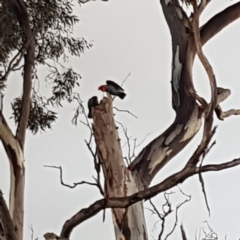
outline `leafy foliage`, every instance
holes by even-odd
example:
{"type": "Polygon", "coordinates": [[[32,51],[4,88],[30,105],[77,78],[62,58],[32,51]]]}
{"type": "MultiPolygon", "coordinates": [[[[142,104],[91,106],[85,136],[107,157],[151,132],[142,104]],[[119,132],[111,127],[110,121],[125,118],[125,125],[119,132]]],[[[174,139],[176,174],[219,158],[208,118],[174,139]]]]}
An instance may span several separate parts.
{"type": "Polygon", "coordinates": [[[72,1],[68,0],[62,0],[64,1],[57,0],[47,1],[43,0],[37,1],[32,0],[28,3],[32,6],[29,10],[31,17],[31,21],[33,28],[35,32],[36,52],[36,61],[40,63],[45,63],[46,59],[58,60],[63,54],[64,59],[66,56],[65,49],[72,55],[77,56],[84,52],[85,48],[89,48],[93,45],[87,43],[85,39],[81,38],[72,38],[73,26],[80,21],[77,16],[73,15],[73,6],[72,1]]]}
{"type": "Polygon", "coordinates": [[[21,39],[19,35],[20,30],[15,17],[6,4],[0,0],[0,63],[2,62],[6,62],[11,51],[18,49],[21,44],[21,39]]]}
{"type": "MultiPolygon", "coordinates": [[[[70,55],[79,57],[83,52],[93,46],[83,38],[73,37],[73,28],[79,22],[79,18],[73,13],[74,0],[30,0],[24,1],[28,12],[33,37],[35,41],[35,70],[40,65],[47,66],[46,71],[49,71],[46,78],[52,89],[52,95],[48,99],[40,96],[39,92],[34,90],[34,95],[32,98],[30,115],[29,116],[28,127],[33,133],[50,128],[52,123],[56,120],[56,113],[48,110],[49,104],[55,107],[62,107],[62,101],[72,102],[74,98],[74,88],[79,85],[80,75],[73,70],[62,65],[59,62],[67,59],[70,55]]],[[[24,40],[16,17],[10,8],[12,6],[5,0],[0,0],[0,65],[3,69],[3,80],[7,79],[9,72],[21,70],[22,66],[18,67],[23,61],[24,46],[23,45],[24,40]]],[[[13,110],[13,118],[17,124],[20,118],[20,111],[22,102],[21,98],[16,98],[11,105],[13,110]]],[[[33,78],[39,79],[36,70],[33,74],[33,78]]]]}
{"type": "MultiPolygon", "coordinates": [[[[32,132],[34,134],[41,130],[44,131],[48,128],[51,128],[51,124],[57,119],[56,113],[52,111],[48,110],[46,102],[45,102],[42,97],[39,97],[35,94],[31,100],[30,112],[28,122],[28,127],[32,132]]],[[[13,116],[15,123],[18,123],[20,118],[20,112],[22,104],[22,99],[20,98],[16,98],[12,104],[13,114],[13,116]]]]}
{"type": "Polygon", "coordinates": [[[51,74],[49,74],[47,78],[49,81],[53,81],[52,92],[52,97],[48,99],[48,103],[50,103],[54,106],[62,106],[61,101],[66,100],[69,102],[73,101],[74,95],[74,94],[73,90],[75,86],[79,86],[78,79],[82,78],[81,77],[78,73],[74,72],[73,69],[69,68],[64,73],[60,74],[57,69],[54,69],[51,74]]]}

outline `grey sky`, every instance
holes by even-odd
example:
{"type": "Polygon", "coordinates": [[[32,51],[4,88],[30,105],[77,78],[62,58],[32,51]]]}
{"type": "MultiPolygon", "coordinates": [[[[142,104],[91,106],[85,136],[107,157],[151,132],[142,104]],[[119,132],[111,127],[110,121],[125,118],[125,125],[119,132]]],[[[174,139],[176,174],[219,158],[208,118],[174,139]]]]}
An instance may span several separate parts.
{"type": "MultiPolygon", "coordinates": [[[[116,112],[116,120],[120,121],[127,127],[130,134],[140,141],[150,132],[146,141],[137,149],[137,153],[151,140],[165,130],[172,122],[174,118],[174,113],[171,107],[171,90],[170,86],[171,68],[171,47],[169,31],[163,16],[159,1],[131,0],[112,1],[107,2],[93,1],[76,8],[76,13],[80,15],[81,22],[76,28],[76,34],[80,37],[84,37],[89,41],[93,41],[94,47],[86,52],[80,59],[71,58],[68,64],[82,74],[81,86],[79,92],[86,105],[87,100],[94,95],[102,98],[102,93],[97,90],[98,86],[104,83],[109,78],[121,84],[130,71],[131,74],[123,86],[128,96],[123,101],[116,99],[113,104],[118,108],[129,110],[139,117],[136,119],[128,114],[116,112]]],[[[79,123],[77,127],[71,125],[74,106],[66,104],[64,110],[60,110],[60,116],[52,131],[33,136],[28,132],[26,144],[26,168],[25,239],[30,239],[29,226],[33,226],[35,236],[42,240],[42,235],[48,231],[59,233],[64,222],[82,208],[86,207],[101,197],[97,189],[93,187],[85,185],[70,189],[61,186],[59,180],[59,172],[55,169],[44,168],[43,165],[63,166],[65,182],[69,184],[83,180],[92,181],[92,177],[95,173],[92,158],[84,142],[84,138],[88,138],[88,129],[79,123]]],[[[201,225],[204,220],[208,220],[210,224],[219,235],[219,239],[223,239],[226,233],[231,240],[239,239],[240,209],[239,205],[240,167],[234,169],[216,173],[208,173],[204,175],[205,184],[212,215],[209,219],[201,190],[201,186],[197,177],[193,177],[180,186],[184,192],[192,196],[191,202],[184,205],[179,212],[179,223],[183,223],[188,235],[192,240],[197,227],[201,225]]],[[[217,35],[204,47],[204,51],[213,67],[219,87],[231,88],[232,94],[223,106],[224,109],[233,108],[240,108],[240,59],[239,54],[240,30],[240,21],[237,21],[217,35]]],[[[240,157],[240,130],[239,126],[240,117],[232,117],[222,122],[215,120],[218,127],[215,137],[217,143],[205,160],[207,162],[218,163],[240,157]]],[[[87,239],[98,240],[114,239],[114,235],[110,212],[108,209],[105,223],[102,223],[102,213],[85,222],[74,230],[71,240],[87,239]]],[[[201,131],[187,148],[171,161],[161,173],[154,180],[153,184],[158,182],[184,165],[195,149],[201,136],[201,131]]],[[[194,69],[194,79],[198,93],[207,98],[209,97],[208,78],[197,60],[194,69]]],[[[1,154],[0,187],[8,198],[9,175],[8,164],[5,154],[1,154]]],[[[218,0],[211,2],[203,17],[203,22],[215,13],[237,1],[218,0]]],[[[149,240],[153,234],[156,238],[161,226],[152,232],[153,226],[157,219],[146,210],[149,235],[149,240]]],[[[12,92],[18,91],[15,75],[9,83],[10,88],[6,94],[6,103],[14,97],[12,92]]],[[[153,201],[161,207],[162,197],[158,196],[153,201]]],[[[5,108],[6,115],[10,116],[11,111],[5,108]]],[[[123,146],[125,141],[120,129],[123,146]]],[[[169,239],[177,239],[176,234],[169,239]]],[[[170,219],[169,227],[174,220],[170,219]]],[[[40,74],[44,75],[44,68],[40,74]]],[[[127,150],[124,146],[125,155],[127,150]]],[[[179,233],[178,229],[175,234],[179,233]]]]}

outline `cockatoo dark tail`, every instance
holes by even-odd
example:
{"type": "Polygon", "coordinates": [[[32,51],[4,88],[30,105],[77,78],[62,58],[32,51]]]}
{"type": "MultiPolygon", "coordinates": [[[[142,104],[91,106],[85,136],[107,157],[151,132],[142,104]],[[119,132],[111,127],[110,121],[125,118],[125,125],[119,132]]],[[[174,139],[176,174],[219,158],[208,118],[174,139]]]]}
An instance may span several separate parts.
{"type": "Polygon", "coordinates": [[[116,83],[110,80],[106,81],[107,84],[105,85],[102,85],[97,89],[102,91],[105,92],[106,92],[112,95],[113,96],[117,96],[122,99],[124,99],[126,95],[122,87],[121,87],[116,83]]]}

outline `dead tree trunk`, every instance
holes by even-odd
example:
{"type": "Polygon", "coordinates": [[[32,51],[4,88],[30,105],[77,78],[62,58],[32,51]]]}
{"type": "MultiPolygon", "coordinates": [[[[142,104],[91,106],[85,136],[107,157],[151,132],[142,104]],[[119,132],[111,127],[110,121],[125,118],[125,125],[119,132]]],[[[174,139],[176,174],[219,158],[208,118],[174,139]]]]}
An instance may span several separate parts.
{"type": "MultiPolygon", "coordinates": [[[[111,96],[102,100],[99,106],[96,107],[93,114],[94,118],[93,128],[97,149],[98,155],[103,171],[105,179],[105,198],[120,197],[125,197],[133,194],[143,189],[142,183],[132,172],[127,169],[123,160],[121,147],[116,125],[114,121],[112,109],[112,101],[111,96]]],[[[117,240],[126,239],[134,239],[143,240],[147,239],[145,222],[142,202],[139,202],[125,209],[121,208],[112,209],[112,214],[116,238],[117,240]]]]}

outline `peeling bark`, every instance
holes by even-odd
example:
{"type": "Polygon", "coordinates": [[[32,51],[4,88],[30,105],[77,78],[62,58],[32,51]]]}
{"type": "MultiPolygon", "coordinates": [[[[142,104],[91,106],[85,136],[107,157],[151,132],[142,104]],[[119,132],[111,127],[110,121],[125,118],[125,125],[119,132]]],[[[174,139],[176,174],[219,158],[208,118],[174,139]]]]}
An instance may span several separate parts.
{"type": "MultiPolygon", "coordinates": [[[[120,197],[128,196],[142,189],[143,185],[135,183],[132,173],[127,169],[123,160],[121,147],[116,125],[113,117],[112,106],[112,100],[110,96],[108,98],[104,98],[98,106],[93,109],[93,129],[99,158],[102,166],[105,179],[105,198],[120,197]]],[[[147,239],[146,232],[146,226],[144,216],[142,203],[140,202],[126,209],[118,209],[116,208],[112,209],[112,213],[116,239],[120,240],[147,239]]]]}
{"type": "Polygon", "coordinates": [[[143,180],[145,187],[149,185],[153,178],[163,167],[191,141],[201,127],[205,109],[196,102],[195,92],[192,80],[192,68],[196,49],[193,34],[188,31],[191,27],[188,19],[180,7],[170,2],[161,1],[164,14],[168,24],[172,38],[172,50],[173,54],[172,65],[172,78],[171,82],[172,86],[172,98],[173,108],[176,113],[176,117],[172,125],[163,133],[144,148],[132,163],[132,170],[138,172],[143,180]],[[148,174],[145,173],[147,169],[148,174]]]}
{"type": "Polygon", "coordinates": [[[23,234],[24,202],[25,173],[24,160],[23,151],[24,153],[24,146],[27,127],[30,109],[30,100],[32,88],[32,76],[34,64],[35,52],[35,48],[33,31],[31,30],[29,16],[25,2],[22,0],[4,0],[18,20],[22,33],[22,50],[25,51],[24,57],[23,78],[23,89],[22,104],[20,112],[20,119],[17,127],[16,138],[12,133],[2,115],[0,121],[0,136],[8,157],[10,166],[10,175],[11,179],[9,211],[13,221],[14,227],[18,240],[23,240],[23,234]]]}
{"type": "Polygon", "coordinates": [[[7,124],[2,114],[0,114],[0,138],[2,142],[6,152],[9,159],[10,167],[11,184],[10,189],[10,204],[9,209],[10,215],[13,220],[14,229],[16,234],[18,238],[16,239],[22,239],[23,235],[23,225],[24,193],[25,173],[23,153],[20,145],[17,139],[15,138],[7,124]]]}

